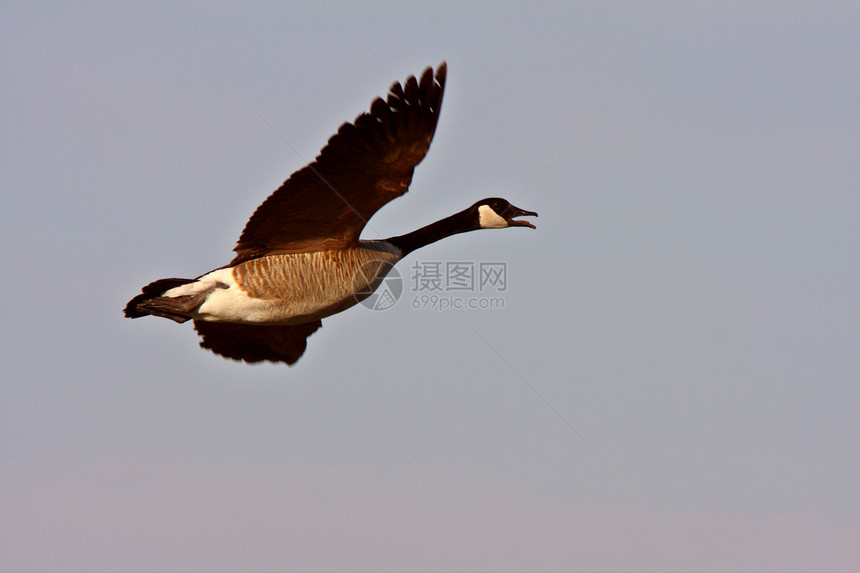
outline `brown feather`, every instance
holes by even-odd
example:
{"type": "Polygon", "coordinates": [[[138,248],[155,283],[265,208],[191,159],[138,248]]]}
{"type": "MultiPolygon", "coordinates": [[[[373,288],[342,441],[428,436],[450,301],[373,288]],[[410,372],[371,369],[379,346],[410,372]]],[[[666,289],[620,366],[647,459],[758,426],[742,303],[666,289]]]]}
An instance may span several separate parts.
{"type": "Polygon", "coordinates": [[[230,359],[252,363],[264,361],[281,362],[292,365],[301,357],[306,348],[306,338],[322,326],[320,320],[292,326],[268,326],[212,322],[194,320],[194,327],[202,339],[200,346],[230,359]]]}
{"type": "Polygon", "coordinates": [[[444,61],[435,72],[429,67],[418,82],[414,76],[405,81],[405,89],[395,82],[386,101],[378,99],[371,104],[370,113],[360,115],[352,124],[346,122],[329,141],[315,161],[295,173],[258,208],[247,223],[235,248],[236,254],[231,266],[271,253],[291,253],[344,248],[355,245],[368,219],[385,204],[406,192],[411,182],[414,168],[427,154],[438,121],[446,77],[446,65],[444,61]]]}
{"type": "Polygon", "coordinates": [[[147,305],[150,301],[160,298],[163,293],[173,288],[189,283],[194,282],[195,279],[167,278],[157,280],[143,287],[141,294],[136,296],[128,302],[124,310],[124,315],[128,318],[137,318],[149,315],[163,316],[181,323],[187,321],[189,317],[170,312],[164,313],[153,312],[147,305]]]}

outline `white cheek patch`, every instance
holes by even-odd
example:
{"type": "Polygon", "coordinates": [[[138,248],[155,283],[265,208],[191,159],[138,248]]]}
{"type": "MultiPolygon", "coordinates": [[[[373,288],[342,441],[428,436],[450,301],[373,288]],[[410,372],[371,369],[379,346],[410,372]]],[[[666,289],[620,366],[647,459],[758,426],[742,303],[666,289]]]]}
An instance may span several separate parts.
{"type": "Polygon", "coordinates": [[[492,208],[487,205],[481,205],[478,210],[479,214],[479,224],[481,228],[503,228],[508,227],[508,222],[502,217],[495,212],[492,208]]]}

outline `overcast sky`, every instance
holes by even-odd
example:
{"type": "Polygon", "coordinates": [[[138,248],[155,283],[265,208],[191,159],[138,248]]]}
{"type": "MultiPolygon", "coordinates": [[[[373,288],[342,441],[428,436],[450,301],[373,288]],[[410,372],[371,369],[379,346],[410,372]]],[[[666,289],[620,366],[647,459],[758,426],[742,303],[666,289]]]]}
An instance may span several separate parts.
{"type": "Polygon", "coordinates": [[[0,570],[12,572],[289,571],[413,572],[540,571],[628,572],[709,571],[860,571],[860,10],[856,3],[396,3],[386,4],[78,3],[4,2],[0,8],[0,157],[2,269],[0,570]],[[314,157],[330,135],[398,81],[446,59],[450,69],[437,136],[407,195],[384,207],[365,231],[366,238],[397,236],[495,195],[540,214],[536,230],[512,229],[459,235],[420,250],[399,264],[404,289],[393,308],[374,311],[361,306],[325,320],[296,366],[239,364],[200,350],[192,327],[154,318],[126,320],[121,308],[146,283],[161,277],[193,277],[225,264],[248,216],[288,175],[314,157]],[[503,263],[506,283],[432,292],[416,288],[415,270],[450,264],[503,263]],[[465,301],[494,308],[438,309],[441,301],[465,301]]]}

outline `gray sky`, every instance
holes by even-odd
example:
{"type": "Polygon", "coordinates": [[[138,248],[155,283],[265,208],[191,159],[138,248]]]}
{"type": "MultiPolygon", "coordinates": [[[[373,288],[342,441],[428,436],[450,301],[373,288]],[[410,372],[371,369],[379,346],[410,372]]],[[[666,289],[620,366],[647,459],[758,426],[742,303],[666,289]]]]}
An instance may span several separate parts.
{"type": "Polygon", "coordinates": [[[860,10],[855,3],[385,4],[147,5],[4,3],[0,11],[3,315],[0,569],[7,571],[586,571],[857,571],[860,567],[860,93],[860,10]],[[408,193],[373,217],[367,238],[402,234],[494,195],[540,213],[537,231],[515,229],[456,236],[414,253],[399,265],[405,289],[396,306],[381,312],[358,307],[326,320],[296,367],[242,365],[202,351],[191,328],[156,319],[125,320],[120,310],[142,285],[159,277],[199,275],[229,261],[234,243],[252,210],[291,173],[313,157],[341,123],[354,118],[392,83],[446,59],[449,81],[436,138],[408,193]],[[505,262],[508,287],[502,292],[442,292],[445,297],[500,298],[504,309],[425,309],[411,279],[415,262],[505,262]]]}

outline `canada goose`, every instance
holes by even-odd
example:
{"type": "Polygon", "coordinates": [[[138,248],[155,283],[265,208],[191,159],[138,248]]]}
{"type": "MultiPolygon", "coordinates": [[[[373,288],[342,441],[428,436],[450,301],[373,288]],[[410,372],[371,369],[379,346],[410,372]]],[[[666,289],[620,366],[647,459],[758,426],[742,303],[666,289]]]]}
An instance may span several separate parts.
{"type": "Polygon", "coordinates": [[[307,337],[321,327],[321,319],[347,309],[373,293],[395,262],[414,250],[451,235],[479,229],[535,226],[513,217],[538,215],[518,208],[501,198],[485,199],[456,214],[406,234],[382,240],[358,240],[363,228],[374,213],[389,201],[407,192],[415,167],[427,153],[438,121],[446,77],[445,61],[435,71],[427,67],[419,82],[414,76],[392,85],[386,101],[378,97],[371,105],[370,112],[359,115],[353,123],[344,123],[313,162],[296,172],[257,208],[238,239],[233,260],[227,265],[194,279],[163,278],[146,286],[124,308],[125,317],[160,316],[181,323],[193,318],[196,331],[202,338],[200,346],[228,358],[250,362],[265,361],[295,363],[305,351],[307,337]]]}

